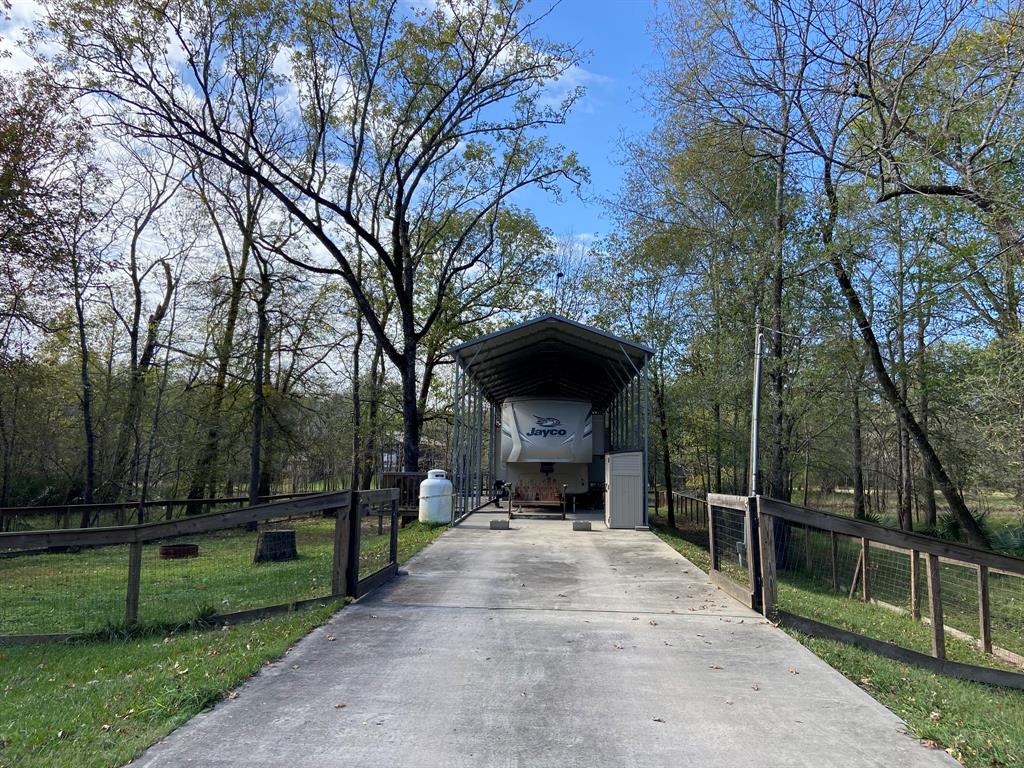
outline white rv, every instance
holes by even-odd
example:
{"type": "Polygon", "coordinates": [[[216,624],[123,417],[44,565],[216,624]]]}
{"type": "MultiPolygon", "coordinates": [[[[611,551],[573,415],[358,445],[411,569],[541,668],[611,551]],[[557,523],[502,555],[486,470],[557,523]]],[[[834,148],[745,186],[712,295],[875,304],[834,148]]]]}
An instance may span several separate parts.
{"type": "MultiPolygon", "coordinates": [[[[589,490],[591,465],[595,454],[594,419],[590,402],[581,400],[520,398],[505,400],[501,405],[501,430],[498,478],[509,484],[513,501],[559,503],[564,489],[567,495],[583,494],[589,490]]],[[[603,453],[603,446],[598,445],[598,451],[603,453]]]]}

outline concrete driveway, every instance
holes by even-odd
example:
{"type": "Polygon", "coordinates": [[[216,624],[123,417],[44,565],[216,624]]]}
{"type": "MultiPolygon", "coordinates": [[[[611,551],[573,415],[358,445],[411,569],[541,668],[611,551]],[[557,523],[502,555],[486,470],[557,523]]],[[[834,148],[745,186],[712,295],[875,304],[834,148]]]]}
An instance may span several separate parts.
{"type": "Polygon", "coordinates": [[[569,521],[515,520],[511,531],[489,531],[489,515],[475,515],[409,562],[406,575],[341,612],[239,690],[239,696],[192,720],[139,758],[141,766],[416,768],[479,766],[567,767],[798,766],[956,766],[945,753],[925,749],[905,733],[899,719],[792,639],[711,586],[706,576],[649,532],[608,531],[598,522],[593,533],[573,532],[569,521]]]}

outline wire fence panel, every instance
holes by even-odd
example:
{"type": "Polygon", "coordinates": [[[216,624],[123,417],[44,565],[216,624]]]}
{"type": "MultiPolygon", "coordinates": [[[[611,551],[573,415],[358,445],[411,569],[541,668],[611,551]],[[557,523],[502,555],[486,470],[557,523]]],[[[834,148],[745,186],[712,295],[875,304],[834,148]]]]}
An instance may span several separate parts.
{"type": "Polygon", "coordinates": [[[360,537],[359,578],[363,579],[379,571],[391,562],[389,549],[390,545],[391,529],[390,514],[386,516],[367,516],[362,519],[360,537]]]}
{"type": "Polygon", "coordinates": [[[712,504],[711,509],[715,562],[720,571],[738,583],[747,587],[751,586],[746,526],[747,512],[743,509],[734,509],[712,504]]]}
{"type": "Polygon", "coordinates": [[[1014,687],[1024,687],[1024,584],[1024,561],[995,553],[798,507],[771,499],[758,498],[759,525],[771,525],[774,552],[759,554],[766,570],[761,573],[770,612],[790,626],[812,634],[871,647],[883,655],[924,665],[942,673],[1014,687]]]}
{"type": "Polygon", "coordinates": [[[260,524],[257,530],[244,527],[202,534],[168,538],[146,544],[143,549],[139,603],[139,621],[149,624],[163,624],[284,604],[306,599],[331,596],[334,519],[316,515],[260,524]]]}
{"type": "Polygon", "coordinates": [[[0,557],[0,635],[71,634],[89,634],[124,622],[127,583],[128,545],[83,548],[75,552],[59,552],[35,554],[18,554],[0,557]]]}
{"type": "Polygon", "coordinates": [[[1024,657],[1024,576],[992,570],[989,574],[989,601],[990,607],[992,643],[997,646],[1024,657]]]}
{"type": "MultiPolygon", "coordinates": [[[[151,627],[186,624],[195,620],[273,607],[287,607],[304,600],[356,594],[345,578],[351,553],[349,544],[360,530],[350,510],[351,494],[345,491],[143,525],[102,528],[0,533],[0,636],[86,634],[140,624],[151,627]]],[[[397,515],[388,510],[388,537],[376,531],[368,539],[368,553],[375,550],[375,539],[386,539],[385,556],[393,562],[397,515]]],[[[376,492],[394,504],[395,491],[376,492]]],[[[372,586],[393,574],[382,573],[372,586]]]]}

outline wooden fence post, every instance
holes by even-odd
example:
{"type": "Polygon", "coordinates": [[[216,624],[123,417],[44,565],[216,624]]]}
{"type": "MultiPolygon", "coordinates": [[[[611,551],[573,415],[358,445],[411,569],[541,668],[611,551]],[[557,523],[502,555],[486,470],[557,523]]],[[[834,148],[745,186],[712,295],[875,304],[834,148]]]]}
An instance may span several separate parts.
{"type": "Polygon", "coordinates": [[[938,659],[945,659],[944,626],[941,597],[939,556],[928,552],[926,556],[927,564],[927,580],[929,607],[931,618],[932,640],[932,655],[938,659]]]}
{"type": "Polygon", "coordinates": [[[862,538],[862,570],[861,577],[863,601],[866,603],[870,601],[871,597],[870,572],[870,540],[866,538],[862,538]]]}
{"type": "Polygon", "coordinates": [[[773,618],[776,613],[777,591],[776,557],[774,537],[774,518],[764,513],[758,503],[758,529],[760,552],[761,582],[762,592],[762,613],[769,618],[773,618]]]}
{"type": "Polygon", "coordinates": [[[129,546],[128,578],[127,583],[125,617],[125,623],[129,626],[136,624],[138,620],[138,612],[140,589],[143,544],[139,542],[131,542],[129,546]]]}
{"type": "Polygon", "coordinates": [[[361,494],[357,491],[353,491],[351,498],[348,519],[347,557],[345,575],[345,595],[354,598],[358,597],[358,590],[360,563],[360,549],[361,527],[363,514],[361,494]]]}
{"type": "Polygon", "coordinates": [[[349,507],[340,507],[335,510],[335,521],[333,541],[332,588],[332,596],[344,596],[346,592],[346,579],[348,556],[348,541],[350,532],[349,519],[351,512],[351,496],[349,507]]]}
{"type": "Polygon", "coordinates": [[[978,565],[978,599],[979,609],[980,637],[982,648],[986,653],[992,654],[991,618],[990,613],[989,578],[989,568],[984,565],[978,565]]]}
{"type": "Polygon", "coordinates": [[[910,555],[910,589],[911,615],[914,620],[920,620],[921,616],[920,607],[920,596],[919,567],[920,553],[916,550],[911,550],[910,555]]]}
{"type": "Polygon", "coordinates": [[[397,566],[398,544],[398,534],[399,510],[400,500],[397,496],[391,503],[391,512],[390,516],[391,522],[389,548],[389,563],[395,563],[397,566]]]}
{"type": "Polygon", "coordinates": [[[709,500],[706,505],[707,507],[708,533],[710,561],[710,566],[711,570],[718,570],[719,564],[716,553],[712,505],[709,500]]]}

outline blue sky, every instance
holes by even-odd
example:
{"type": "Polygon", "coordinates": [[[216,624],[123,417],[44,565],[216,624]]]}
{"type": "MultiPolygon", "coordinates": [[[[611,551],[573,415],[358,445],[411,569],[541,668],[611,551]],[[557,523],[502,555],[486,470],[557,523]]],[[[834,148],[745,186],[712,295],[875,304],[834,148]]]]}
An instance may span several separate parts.
{"type": "Polygon", "coordinates": [[[621,136],[637,136],[650,130],[652,120],[643,102],[643,73],[655,66],[656,60],[653,43],[648,26],[656,11],[652,0],[563,0],[544,21],[542,29],[549,39],[578,44],[581,49],[591,51],[578,78],[587,89],[587,95],[570,116],[568,124],[551,132],[552,138],[577,151],[581,161],[591,171],[591,185],[584,191],[585,201],[569,196],[560,204],[538,190],[522,195],[521,204],[532,209],[540,222],[557,236],[573,235],[585,242],[611,232],[612,222],[599,198],[612,195],[619,189],[623,174],[617,163],[621,136]]]}

